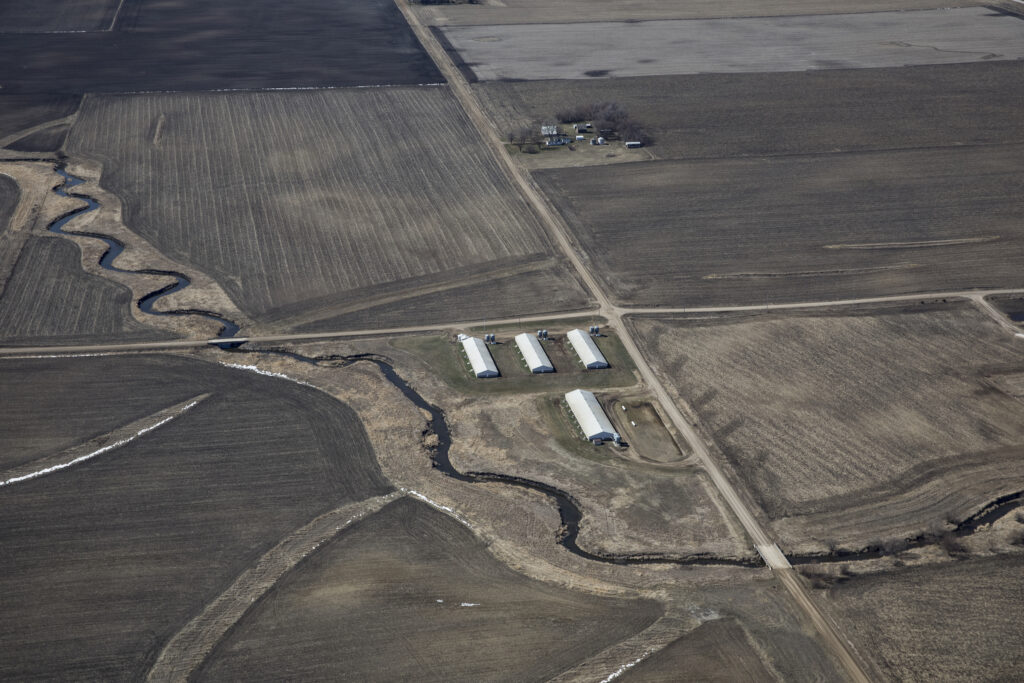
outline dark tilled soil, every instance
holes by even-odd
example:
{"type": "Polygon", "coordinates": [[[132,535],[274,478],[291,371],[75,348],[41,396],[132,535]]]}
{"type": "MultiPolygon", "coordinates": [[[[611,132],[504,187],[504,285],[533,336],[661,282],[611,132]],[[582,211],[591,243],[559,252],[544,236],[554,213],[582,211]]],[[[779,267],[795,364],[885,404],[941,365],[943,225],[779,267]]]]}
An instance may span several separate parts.
{"type": "Polygon", "coordinates": [[[0,294],[0,343],[7,345],[65,344],[107,341],[146,341],[169,338],[170,334],[144,325],[131,317],[130,308],[134,304],[130,290],[123,286],[82,270],[78,247],[68,239],[32,236],[26,241],[10,278],[0,294]]]}
{"type": "Polygon", "coordinates": [[[0,78],[7,93],[55,93],[169,91],[435,83],[443,80],[391,0],[369,0],[365,2],[326,3],[309,0],[287,3],[233,0],[212,5],[195,0],[153,4],[129,0],[118,17],[114,31],[47,34],[10,33],[0,43],[0,78]]]}
{"type": "Polygon", "coordinates": [[[1024,277],[1016,264],[1024,260],[1024,240],[1018,227],[1024,201],[1018,187],[1023,145],[1005,145],[764,158],[653,162],[536,172],[536,176],[566,215],[573,230],[618,303],[641,305],[711,306],[823,300],[974,288],[1023,287],[1024,277]]]}
{"type": "MultiPolygon", "coordinates": [[[[121,0],[90,0],[86,2],[79,0],[34,0],[30,2],[8,2],[0,3],[0,33],[25,32],[94,31],[108,29],[121,0]]],[[[126,0],[125,5],[143,0],[126,0]]]]}
{"type": "Polygon", "coordinates": [[[419,681],[486,680],[524,681],[545,680],[616,642],[640,631],[660,616],[657,603],[597,597],[565,590],[518,575],[493,558],[480,540],[458,522],[423,503],[405,497],[348,530],[283,579],[219,645],[197,677],[201,680],[415,680],[419,681]]]}
{"type": "Polygon", "coordinates": [[[73,392],[79,408],[68,398],[38,406],[31,424],[4,418],[4,429],[36,435],[69,420],[83,422],[77,413],[103,402],[124,415],[147,412],[135,404],[142,400],[163,408],[177,395],[212,391],[214,395],[182,416],[127,445],[60,472],[4,487],[0,493],[0,591],[4,596],[4,618],[0,627],[0,677],[8,679],[140,680],[166,641],[245,569],[288,534],[330,508],[387,491],[361,423],[351,409],[321,393],[287,381],[177,358],[123,358],[2,362],[20,370],[20,377],[3,379],[5,407],[12,390],[21,392],[16,409],[31,398],[21,384],[28,382],[59,396],[88,369],[94,371],[95,383],[82,381],[73,392]]]}
{"type": "Polygon", "coordinates": [[[20,191],[16,182],[11,178],[4,175],[0,175],[0,234],[8,229],[8,224],[14,212],[17,208],[20,197],[20,191]]]}
{"type": "Polygon", "coordinates": [[[43,123],[71,115],[77,108],[81,98],[77,95],[40,94],[32,95],[5,95],[0,95],[0,139],[43,123]]]}

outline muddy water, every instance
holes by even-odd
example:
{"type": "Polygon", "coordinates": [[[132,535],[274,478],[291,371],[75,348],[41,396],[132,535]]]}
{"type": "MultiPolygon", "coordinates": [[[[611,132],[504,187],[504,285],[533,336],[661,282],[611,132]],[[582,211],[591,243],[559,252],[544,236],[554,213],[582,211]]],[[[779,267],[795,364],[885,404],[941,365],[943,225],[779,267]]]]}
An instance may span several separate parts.
{"type": "Polygon", "coordinates": [[[124,249],[124,244],[112,237],[94,232],[67,232],[63,229],[69,222],[85,214],[96,210],[101,205],[95,199],[86,195],[69,191],[74,187],[83,184],[85,180],[70,175],[61,164],[54,169],[65,181],[52,191],[63,197],[72,197],[86,202],[86,206],[64,215],[51,223],[48,227],[49,231],[63,235],[78,235],[100,240],[107,244],[107,248],[99,262],[104,269],[116,272],[174,277],[177,282],[144,295],[137,302],[139,309],[148,314],[166,316],[198,316],[213,320],[221,324],[221,330],[217,338],[231,338],[239,332],[239,326],[232,321],[210,312],[188,309],[160,311],[154,309],[155,303],[160,299],[183,289],[192,283],[187,277],[178,272],[152,269],[136,270],[121,269],[115,266],[114,262],[124,249]]]}

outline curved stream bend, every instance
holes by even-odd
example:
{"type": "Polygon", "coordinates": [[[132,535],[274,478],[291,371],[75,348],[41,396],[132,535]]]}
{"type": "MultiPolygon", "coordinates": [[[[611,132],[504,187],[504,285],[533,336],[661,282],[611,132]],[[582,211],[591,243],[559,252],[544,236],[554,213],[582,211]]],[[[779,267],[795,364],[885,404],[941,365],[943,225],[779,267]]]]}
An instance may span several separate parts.
{"type": "Polygon", "coordinates": [[[236,323],[211,312],[192,309],[181,309],[169,311],[159,311],[154,309],[154,305],[159,299],[181,290],[190,285],[191,281],[184,275],[178,272],[152,269],[135,270],[121,269],[112,264],[123,251],[125,245],[117,239],[100,233],[90,232],[68,232],[63,229],[66,224],[76,218],[99,208],[99,202],[87,195],[67,191],[84,183],[84,179],[73,176],[66,171],[63,164],[55,166],[55,171],[64,179],[63,183],[52,190],[61,197],[72,197],[86,202],[86,206],[72,211],[53,221],[48,227],[49,231],[66,236],[83,236],[101,240],[108,245],[99,262],[100,266],[107,270],[123,273],[153,275],[173,277],[177,282],[146,294],[137,301],[138,308],[147,314],[156,315],[187,316],[194,315],[213,320],[221,324],[221,329],[217,337],[224,339],[234,337],[240,329],[236,323]]]}
{"type": "Polygon", "coordinates": [[[451,433],[443,410],[427,401],[401,377],[387,359],[373,354],[319,356],[315,357],[305,356],[294,352],[276,349],[257,350],[251,349],[232,349],[233,353],[249,353],[285,356],[312,365],[332,365],[342,367],[358,362],[370,362],[377,366],[388,381],[416,406],[426,411],[430,416],[425,434],[435,434],[438,444],[430,450],[433,466],[447,476],[468,483],[500,483],[538,491],[555,501],[562,522],[557,535],[557,543],[577,556],[598,562],[623,565],[646,564],[669,564],[686,566],[701,565],[725,565],[749,567],[763,567],[760,557],[745,559],[726,558],[701,554],[679,557],[650,554],[611,555],[590,552],[580,547],[578,542],[582,513],[579,503],[568,493],[548,484],[517,476],[484,472],[459,472],[450,461],[451,433]]]}

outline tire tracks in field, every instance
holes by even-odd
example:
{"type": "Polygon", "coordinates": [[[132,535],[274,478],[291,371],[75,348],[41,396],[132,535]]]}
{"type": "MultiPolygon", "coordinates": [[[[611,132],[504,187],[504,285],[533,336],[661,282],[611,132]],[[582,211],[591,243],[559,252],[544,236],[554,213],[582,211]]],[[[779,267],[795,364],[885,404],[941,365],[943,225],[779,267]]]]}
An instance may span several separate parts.
{"type": "Polygon", "coordinates": [[[288,535],[244,572],[223,592],[204,608],[167,642],[145,679],[154,683],[183,681],[204,662],[214,648],[251,607],[261,598],[285,575],[324,544],[353,524],[380,510],[386,505],[406,495],[398,490],[385,495],[340,506],[317,517],[307,524],[288,535]]]}
{"type": "Polygon", "coordinates": [[[217,339],[229,339],[238,334],[240,328],[238,324],[213,312],[191,309],[179,309],[167,311],[158,311],[154,307],[158,300],[186,288],[191,284],[191,280],[183,274],[175,271],[152,269],[133,270],[118,268],[112,264],[125,248],[125,244],[110,236],[95,232],[68,232],[63,227],[78,217],[98,209],[100,205],[96,199],[88,195],[69,191],[73,188],[84,183],[84,179],[74,176],[67,172],[63,164],[58,164],[55,168],[55,172],[63,178],[63,183],[52,190],[59,196],[79,199],[86,202],[86,206],[71,211],[51,222],[47,229],[51,232],[67,237],[87,237],[100,240],[107,244],[107,249],[100,259],[99,264],[104,269],[120,273],[174,277],[178,282],[164,286],[141,297],[136,303],[140,310],[148,314],[160,316],[199,316],[218,322],[222,327],[217,339]]]}

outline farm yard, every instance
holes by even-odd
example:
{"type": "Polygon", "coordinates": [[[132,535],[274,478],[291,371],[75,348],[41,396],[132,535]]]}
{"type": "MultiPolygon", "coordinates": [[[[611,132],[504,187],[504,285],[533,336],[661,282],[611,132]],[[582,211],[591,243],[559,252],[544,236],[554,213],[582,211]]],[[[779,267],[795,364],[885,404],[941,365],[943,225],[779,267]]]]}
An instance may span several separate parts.
{"type": "Polygon", "coordinates": [[[460,523],[425,504],[408,498],[397,501],[342,533],[279,584],[243,620],[217,648],[197,676],[196,680],[275,680],[291,676],[337,680],[546,680],[605,648],[644,629],[661,615],[654,601],[593,596],[548,585],[514,573],[489,554],[482,542],[460,523]]]}
{"type": "Polygon", "coordinates": [[[392,0],[328,3],[306,0],[283,4],[266,0],[230,0],[215,4],[190,0],[159,2],[151,0],[124,0],[115,17],[104,11],[107,3],[62,3],[66,18],[48,18],[54,2],[15,3],[19,8],[11,19],[36,31],[48,24],[81,22],[86,28],[61,29],[56,33],[4,33],[0,46],[0,78],[6,94],[155,92],[263,88],[328,87],[436,83],[442,81],[436,68],[420,46],[392,0]]]}
{"type": "Polygon", "coordinates": [[[139,323],[131,316],[132,296],[128,289],[107,279],[84,272],[81,267],[79,250],[72,242],[60,238],[32,236],[24,244],[9,280],[0,292],[0,342],[11,345],[29,345],[45,342],[65,344],[116,339],[127,341],[144,341],[168,338],[168,334],[139,323]]]}
{"type": "Polygon", "coordinates": [[[590,22],[563,24],[452,26],[441,28],[446,38],[478,80],[534,80],[621,77],[708,73],[768,72],[892,67],[1019,59],[1024,56],[1024,28],[1016,15],[980,7],[967,7],[906,12],[890,12],[637,22],[590,22]]]}
{"type": "MultiPolygon", "coordinates": [[[[843,152],[940,146],[1024,143],[1024,121],[1014,114],[1021,109],[1021,97],[1015,87],[1024,77],[1024,64],[1007,60],[981,63],[918,66],[913,69],[859,69],[745,74],[713,74],[602,79],[478,82],[472,87],[498,129],[511,131],[549,121],[554,113],[580,102],[612,101],[618,103],[647,126],[655,141],[647,150],[662,160],[843,152]]],[[[542,156],[560,160],[562,166],[575,165],[579,155],[547,154],[542,156]]]]}
{"type": "Polygon", "coordinates": [[[0,673],[9,680],[48,677],[129,680],[142,678],[166,640],[278,541],[328,509],[389,491],[360,422],[352,410],[318,391],[289,382],[193,360],[152,356],[3,361],[5,404],[22,418],[4,422],[4,443],[21,443],[19,459],[105,432],[112,426],[206,391],[210,396],[168,423],[116,449],[63,470],[2,487],[0,537],[5,550],[0,565],[6,617],[0,633],[0,673]],[[69,410],[69,426],[52,417],[61,404],[92,407],[69,410]],[[65,431],[39,444],[52,429],[65,431]],[[34,400],[40,396],[57,397],[55,402],[34,400]]]}
{"type": "MultiPolygon", "coordinates": [[[[454,283],[462,272],[478,280],[487,263],[503,269],[552,255],[552,247],[527,203],[516,195],[480,140],[466,134],[468,123],[446,88],[340,90],[307,92],[93,97],[87,100],[69,139],[70,151],[103,162],[102,185],[124,200],[126,224],[169,256],[213,275],[243,311],[255,318],[283,317],[296,327],[337,316],[334,308],[352,289],[365,298],[369,287],[429,276],[454,283]],[[421,122],[413,131],[407,122],[421,122]]],[[[567,278],[551,303],[557,310],[583,297],[575,280],[567,278]]],[[[495,302],[493,316],[521,311],[511,299],[508,311],[495,302]]],[[[413,298],[428,283],[421,279],[406,293],[413,298]]],[[[519,296],[527,300],[539,294],[525,289],[519,296]]],[[[458,300],[444,298],[454,310],[458,300]]]]}
{"type": "Polygon", "coordinates": [[[566,217],[574,235],[595,266],[594,271],[617,304],[641,306],[720,306],[814,301],[987,287],[1024,287],[1018,263],[1024,256],[1024,242],[1017,227],[1024,203],[1015,183],[1021,169],[1021,144],[854,153],[688,161],[662,161],[630,165],[537,171],[534,175],[566,217]]]}
{"type": "Polygon", "coordinates": [[[884,574],[856,576],[828,590],[827,601],[831,612],[842,621],[850,636],[864,651],[873,652],[885,677],[900,680],[1012,680],[1018,677],[1024,658],[1020,645],[1024,632],[1017,609],[1024,600],[1024,589],[1020,580],[1024,565],[1019,555],[964,561],[933,567],[908,568],[884,574]]]}
{"type": "Polygon", "coordinates": [[[991,378],[1021,372],[1024,357],[1002,329],[967,303],[883,309],[840,309],[818,314],[762,314],[704,317],[630,318],[638,337],[683,404],[699,418],[706,439],[714,444],[773,524],[784,546],[805,551],[831,543],[854,548],[879,540],[883,533],[900,538],[966,518],[1000,496],[1024,488],[1024,418],[1018,400],[995,387],[991,378]]]}

